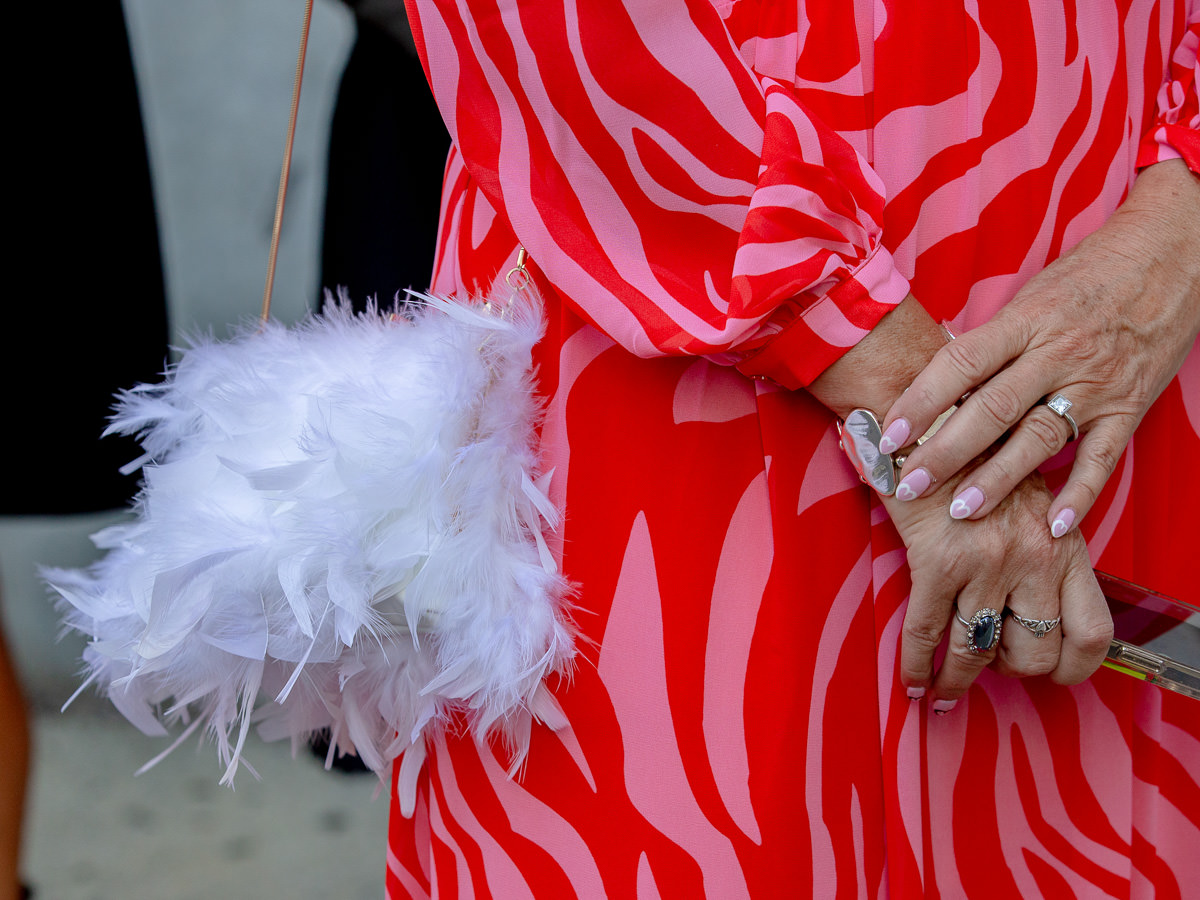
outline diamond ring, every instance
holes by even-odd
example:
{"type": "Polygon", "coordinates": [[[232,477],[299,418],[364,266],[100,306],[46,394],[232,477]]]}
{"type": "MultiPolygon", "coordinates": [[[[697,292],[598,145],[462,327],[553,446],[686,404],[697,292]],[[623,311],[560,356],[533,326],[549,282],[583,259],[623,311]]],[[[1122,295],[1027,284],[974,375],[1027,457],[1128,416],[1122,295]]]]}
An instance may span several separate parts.
{"type": "Polygon", "coordinates": [[[1041,402],[1066,421],[1071,429],[1072,434],[1071,441],[1077,440],[1079,436],[1079,432],[1077,424],[1069,411],[1074,404],[1062,394],[1058,393],[1048,400],[1044,399],[1041,402]]]}
{"type": "Polygon", "coordinates": [[[1059,626],[1062,620],[1061,616],[1051,619],[1033,619],[1022,617],[1009,609],[1007,614],[1018,624],[1032,632],[1039,639],[1059,626]]]}
{"type": "Polygon", "coordinates": [[[1002,624],[1002,614],[993,608],[985,607],[976,611],[969,620],[964,619],[955,607],[955,617],[967,630],[967,649],[973,653],[981,653],[993,650],[998,644],[1000,640],[1002,624]]]}

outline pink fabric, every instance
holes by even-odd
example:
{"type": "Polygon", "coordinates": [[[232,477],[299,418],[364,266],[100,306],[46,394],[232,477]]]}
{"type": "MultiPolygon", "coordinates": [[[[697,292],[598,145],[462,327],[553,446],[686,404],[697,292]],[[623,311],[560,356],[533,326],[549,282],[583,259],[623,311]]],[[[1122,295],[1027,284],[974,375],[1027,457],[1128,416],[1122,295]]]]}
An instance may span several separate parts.
{"type": "MultiPolygon", "coordinates": [[[[899,633],[909,586],[902,541],[837,449],[832,415],[799,390],[871,329],[910,289],[934,316],[966,329],[988,319],[1028,278],[1103,223],[1123,198],[1140,164],[1187,153],[1194,138],[1196,2],[855,2],[411,0],[409,7],[430,81],[456,142],[448,167],[434,289],[466,296],[488,285],[524,245],[548,305],[548,332],[536,360],[548,407],[542,442],[567,519],[555,542],[565,572],[580,585],[578,622],[589,640],[574,678],[552,686],[570,727],[559,733],[536,727],[524,775],[507,779],[505,750],[457,738],[429,748],[415,821],[392,816],[389,896],[506,897],[524,883],[535,897],[1182,897],[1195,888],[1200,837],[1200,717],[1196,703],[1106,670],[1075,689],[985,674],[948,716],[908,700],[896,676],[899,633]]],[[[1200,450],[1196,354],[1149,414],[1084,528],[1099,567],[1200,603],[1200,589],[1178,536],[1195,532],[1200,450]]],[[[1069,453],[1046,468],[1053,486],[1069,472],[1069,453]]]]}

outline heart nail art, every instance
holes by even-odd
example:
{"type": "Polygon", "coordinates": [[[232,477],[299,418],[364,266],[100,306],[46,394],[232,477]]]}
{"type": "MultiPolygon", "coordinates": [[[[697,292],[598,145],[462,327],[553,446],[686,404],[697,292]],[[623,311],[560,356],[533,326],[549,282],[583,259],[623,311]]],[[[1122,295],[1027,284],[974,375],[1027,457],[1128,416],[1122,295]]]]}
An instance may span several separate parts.
{"type": "Polygon", "coordinates": [[[1051,525],[1051,533],[1054,538],[1059,538],[1066,534],[1074,522],[1075,516],[1074,510],[1070,508],[1062,509],[1051,525]]]}
{"type": "Polygon", "coordinates": [[[883,434],[879,442],[879,450],[883,453],[893,453],[902,447],[909,437],[912,428],[905,419],[901,418],[892,423],[883,434]]]}
{"type": "Polygon", "coordinates": [[[895,496],[900,500],[905,501],[916,499],[927,490],[931,482],[929,474],[924,468],[919,468],[905,475],[896,488],[895,496]]]}
{"type": "Polygon", "coordinates": [[[950,516],[955,519],[963,519],[973,514],[982,504],[984,496],[981,490],[976,487],[972,486],[958,494],[954,499],[950,508],[950,516]]]}

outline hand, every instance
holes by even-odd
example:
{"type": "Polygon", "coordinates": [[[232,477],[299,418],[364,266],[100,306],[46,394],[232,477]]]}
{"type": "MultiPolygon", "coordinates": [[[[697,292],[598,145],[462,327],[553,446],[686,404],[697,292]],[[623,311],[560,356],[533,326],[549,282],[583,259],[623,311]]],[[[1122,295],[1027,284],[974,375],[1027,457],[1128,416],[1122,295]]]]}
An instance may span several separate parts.
{"type": "Polygon", "coordinates": [[[1007,438],[991,458],[973,470],[946,504],[956,518],[980,519],[993,511],[1038,466],[1061,450],[1073,435],[1068,423],[1038,401],[1060,393],[1068,399],[1082,438],[1068,482],[1045,513],[1053,537],[1064,536],[1092,507],[1139,422],[1182,364],[1200,329],[1200,181],[1178,160],[1153,165],[1140,175],[1128,199],[1105,225],[1033,279],[987,323],[943,347],[890,410],[883,424],[887,436],[900,446],[929,427],[937,416],[969,391],[972,395],[929,441],[908,455],[899,496],[911,500],[946,480],[1007,434],[1007,438]]]}
{"type": "Polygon", "coordinates": [[[1060,684],[1075,684],[1088,678],[1102,663],[1114,630],[1107,605],[1094,576],[1083,539],[1077,532],[1055,542],[1040,525],[1053,498],[1037,473],[1020,481],[985,520],[957,522],[945,515],[950,496],[970,474],[962,472],[943,482],[925,498],[909,503],[886,497],[884,502],[907,547],[913,587],[904,621],[901,649],[901,677],[912,698],[931,690],[934,711],[946,712],[987,664],[1007,676],[1047,675],[1060,684]],[[1061,624],[1040,638],[1011,618],[1004,619],[998,649],[976,653],[968,649],[966,628],[955,618],[956,609],[965,621],[985,606],[1002,613],[1006,607],[1027,619],[1053,620],[1061,615],[1061,624]],[[948,634],[947,653],[935,674],[935,653],[948,634]]]}
{"type": "MultiPolygon", "coordinates": [[[[887,497],[883,501],[907,547],[913,587],[906,616],[901,651],[902,680],[911,692],[932,690],[936,709],[943,711],[960,697],[988,663],[1009,676],[1046,674],[1063,683],[1075,683],[1088,677],[1102,662],[1113,631],[1106,604],[1097,584],[1081,537],[1077,534],[1065,541],[1051,541],[1041,523],[1053,498],[1037,474],[1025,478],[990,518],[977,522],[955,522],[945,514],[949,498],[967,475],[964,471],[943,480],[927,498],[909,504],[887,497]],[[967,651],[964,628],[954,618],[955,603],[965,619],[986,605],[1002,612],[1006,604],[1024,618],[1052,620],[1062,614],[1062,625],[1039,639],[1010,619],[1003,629],[999,649],[977,654],[967,651]],[[935,676],[933,655],[950,629],[947,659],[935,676]]],[[[842,418],[858,405],[881,412],[888,408],[945,342],[944,335],[911,296],[809,387],[812,394],[842,418]]]]}

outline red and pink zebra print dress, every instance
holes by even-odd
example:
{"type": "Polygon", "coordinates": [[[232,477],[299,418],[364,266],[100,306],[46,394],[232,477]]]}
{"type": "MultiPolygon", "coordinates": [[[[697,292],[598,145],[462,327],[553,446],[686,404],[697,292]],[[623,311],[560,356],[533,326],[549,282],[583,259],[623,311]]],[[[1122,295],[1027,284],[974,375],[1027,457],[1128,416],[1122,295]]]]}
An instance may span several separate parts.
{"type": "MultiPolygon", "coordinates": [[[[455,738],[430,747],[411,820],[393,812],[388,853],[389,897],[485,898],[1196,897],[1200,891],[1200,705],[1106,670],[1075,689],[984,674],[949,716],[908,700],[895,672],[908,581],[903,547],[884,512],[838,451],[833,416],[801,390],[911,290],[935,317],[966,330],[989,318],[1028,278],[1107,219],[1141,165],[1180,156],[1200,172],[1196,85],[1200,3],[1150,0],[772,2],[768,0],[520,0],[409,0],[416,41],[455,144],[448,162],[434,290],[462,294],[484,290],[524,245],[548,302],[549,328],[536,360],[548,406],[543,436],[553,492],[567,510],[558,548],[566,573],[580,585],[578,621],[587,638],[574,679],[554,689],[570,726],[558,732],[535,726],[524,775],[510,781],[504,752],[455,738]]],[[[1195,352],[1146,420],[1083,528],[1098,567],[1200,601],[1190,557],[1200,502],[1200,353],[1195,352]]],[[[1046,474],[1062,482],[1065,456],[1046,474]]]]}

